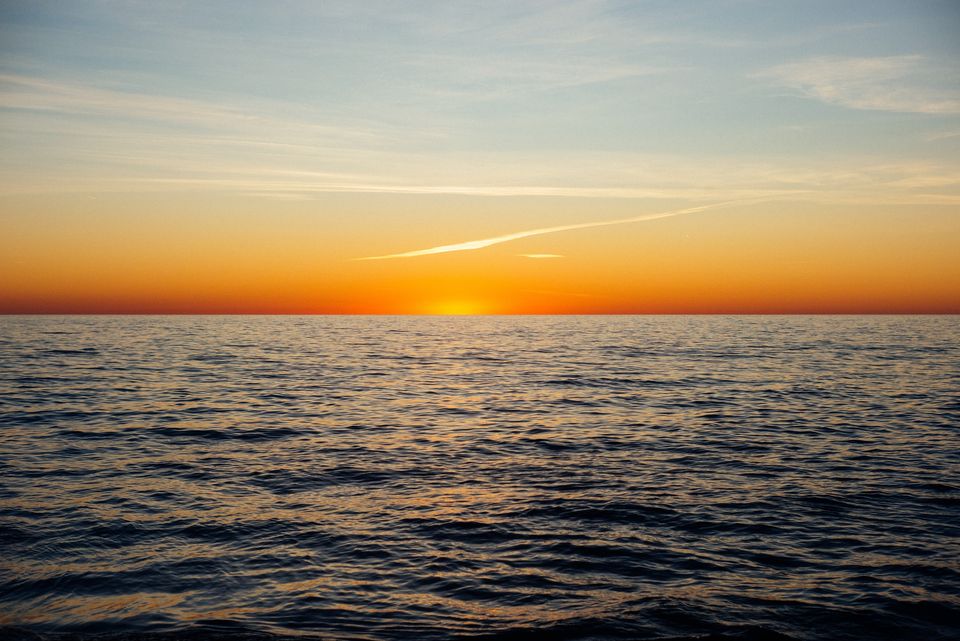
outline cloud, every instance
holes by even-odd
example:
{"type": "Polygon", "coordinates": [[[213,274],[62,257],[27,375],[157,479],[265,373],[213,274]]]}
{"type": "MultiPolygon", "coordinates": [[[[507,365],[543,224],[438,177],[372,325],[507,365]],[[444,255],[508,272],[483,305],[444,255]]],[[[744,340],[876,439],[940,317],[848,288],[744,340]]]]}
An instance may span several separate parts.
{"type": "Polygon", "coordinates": [[[917,54],[885,57],[842,57],[830,56],[807,59],[777,66],[755,75],[798,92],[802,95],[827,103],[855,109],[934,114],[960,114],[960,93],[942,71],[935,69],[926,58],[917,54]]]}
{"type": "Polygon", "coordinates": [[[111,127],[99,127],[100,135],[108,135],[111,128],[117,127],[117,120],[144,121],[160,125],[191,126],[206,131],[236,131],[261,134],[273,141],[276,137],[291,138],[309,136],[333,139],[352,139],[370,142],[382,139],[383,132],[349,126],[345,123],[324,123],[306,120],[290,113],[265,113],[278,105],[264,105],[259,109],[249,106],[241,107],[175,97],[97,87],[87,84],[77,84],[18,74],[0,73],[0,109],[25,112],[55,114],[61,118],[65,115],[96,115],[112,118],[111,127]]]}
{"type": "Polygon", "coordinates": [[[0,108],[11,109],[81,113],[121,114],[140,118],[161,120],[178,123],[215,124],[227,121],[240,121],[248,124],[257,118],[238,110],[210,105],[194,101],[151,95],[95,88],[88,86],[57,82],[40,78],[11,74],[0,74],[0,108]]]}
{"type": "MultiPolygon", "coordinates": [[[[91,192],[132,193],[166,191],[231,193],[273,198],[316,198],[326,193],[362,193],[572,198],[663,199],[708,202],[769,198],[813,201],[826,203],[899,204],[960,203],[960,169],[942,162],[897,159],[894,163],[874,156],[805,159],[793,157],[745,160],[720,156],[693,157],[613,152],[543,153],[470,152],[417,153],[407,150],[266,144],[227,137],[146,135],[134,129],[102,133],[94,126],[88,131],[65,126],[45,138],[48,146],[36,144],[22,153],[56,160],[56,166],[30,165],[0,167],[0,194],[91,192]]],[[[10,149],[26,146],[16,133],[21,129],[10,125],[0,136],[10,149]]]]}
{"type": "Polygon", "coordinates": [[[432,97],[447,99],[495,100],[506,98],[516,98],[517,94],[575,88],[649,76],[680,72],[687,68],[674,65],[656,65],[628,63],[602,57],[584,57],[575,61],[541,59],[535,56],[525,57],[512,53],[495,55],[489,54],[480,59],[467,56],[441,56],[434,54],[422,56],[407,63],[412,67],[418,68],[423,75],[428,69],[432,88],[424,90],[432,97]]]}
{"type": "MultiPolygon", "coordinates": [[[[0,169],[0,194],[84,192],[147,192],[169,190],[242,193],[265,198],[306,199],[324,193],[454,194],[499,197],[627,198],[674,199],[707,202],[771,197],[858,203],[960,203],[960,173],[955,166],[899,158],[895,163],[875,157],[752,157],[662,154],[630,151],[563,150],[455,150],[435,144],[437,132],[368,121],[364,127],[348,120],[327,120],[307,107],[283,103],[199,101],[13,74],[0,74],[1,143],[8,150],[9,162],[0,169]]],[[[950,130],[935,139],[953,137],[950,130]]]]}
{"type": "Polygon", "coordinates": [[[468,241],[393,254],[358,258],[353,260],[379,260],[416,257],[443,253],[476,250],[503,243],[530,237],[566,231],[639,222],[671,217],[740,204],[746,204],[747,201],[734,201],[704,205],[657,213],[647,214],[626,218],[526,230],[489,238],[468,241]]]}
{"type": "Polygon", "coordinates": [[[960,131],[947,131],[931,134],[924,139],[928,142],[951,139],[960,137],[960,131]]]}

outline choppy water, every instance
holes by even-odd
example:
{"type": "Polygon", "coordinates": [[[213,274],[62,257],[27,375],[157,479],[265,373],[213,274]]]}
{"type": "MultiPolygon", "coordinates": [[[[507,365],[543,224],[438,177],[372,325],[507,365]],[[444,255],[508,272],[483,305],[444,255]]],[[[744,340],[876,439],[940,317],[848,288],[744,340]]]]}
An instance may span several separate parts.
{"type": "Polygon", "coordinates": [[[10,317],[0,320],[0,623],[6,636],[157,633],[157,638],[313,634],[332,639],[646,639],[719,634],[758,639],[944,639],[960,637],[960,317],[10,317]]]}

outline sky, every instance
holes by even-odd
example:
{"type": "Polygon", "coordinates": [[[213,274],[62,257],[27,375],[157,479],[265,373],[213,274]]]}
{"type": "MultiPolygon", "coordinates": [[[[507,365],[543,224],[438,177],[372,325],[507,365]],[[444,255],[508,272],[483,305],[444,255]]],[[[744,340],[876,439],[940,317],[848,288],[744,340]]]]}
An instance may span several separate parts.
{"type": "Polygon", "coordinates": [[[0,0],[0,313],[960,313],[960,4],[953,1],[507,1],[32,1],[0,0]]]}

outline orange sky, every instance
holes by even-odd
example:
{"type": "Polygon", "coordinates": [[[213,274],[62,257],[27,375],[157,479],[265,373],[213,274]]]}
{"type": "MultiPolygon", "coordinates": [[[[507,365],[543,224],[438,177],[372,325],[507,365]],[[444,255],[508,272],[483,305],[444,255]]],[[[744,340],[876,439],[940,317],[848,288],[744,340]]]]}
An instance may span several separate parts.
{"type": "Polygon", "coordinates": [[[960,5],[954,2],[642,3],[621,1],[491,2],[366,3],[345,1],[264,3],[90,2],[0,3],[0,313],[921,313],[960,313],[960,39],[960,5]],[[647,221],[643,217],[700,207],[708,208],[647,221]]]}
{"type": "Polygon", "coordinates": [[[657,220],[567,231],[508,242],[477,250],[379,261],[356,261],[359,257],[407,251],[545,226],[608,220],[690,205],[628,199],[546,197],[332,194],[306,200],[284,200],[208,194],[156,194],[7,196],[1,200],[6,214],[0,239],[0,310],[4,313],[859,313],[960,313],[960,268],[954,240],[960,236],[960,221],[951,207],[940,205],[831,205],[809,202],[760,202],[657,220]],[[551,254],[555,258],[527,258],[523,254],[551,254]]]}

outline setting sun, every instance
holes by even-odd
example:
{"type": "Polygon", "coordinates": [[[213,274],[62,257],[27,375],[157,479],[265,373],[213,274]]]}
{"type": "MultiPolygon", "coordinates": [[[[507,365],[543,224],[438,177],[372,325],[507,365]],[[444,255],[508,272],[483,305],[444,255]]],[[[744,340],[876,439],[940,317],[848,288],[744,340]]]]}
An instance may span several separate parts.
{"type": "Polygon", "coordinates": [[[74,641],[550,640],[960,641],[956,427],[960,421],[960,0],[497,0],[259,0],[4,0],[0,2],[0,566],[0,639],[74,641]]]}
{"type": "Polygon", "coordinates": [[[424,305],[422,313],[429,315],[477,315],[491,313],[491,305],[472,299],[441,299],[424,305]]]}

